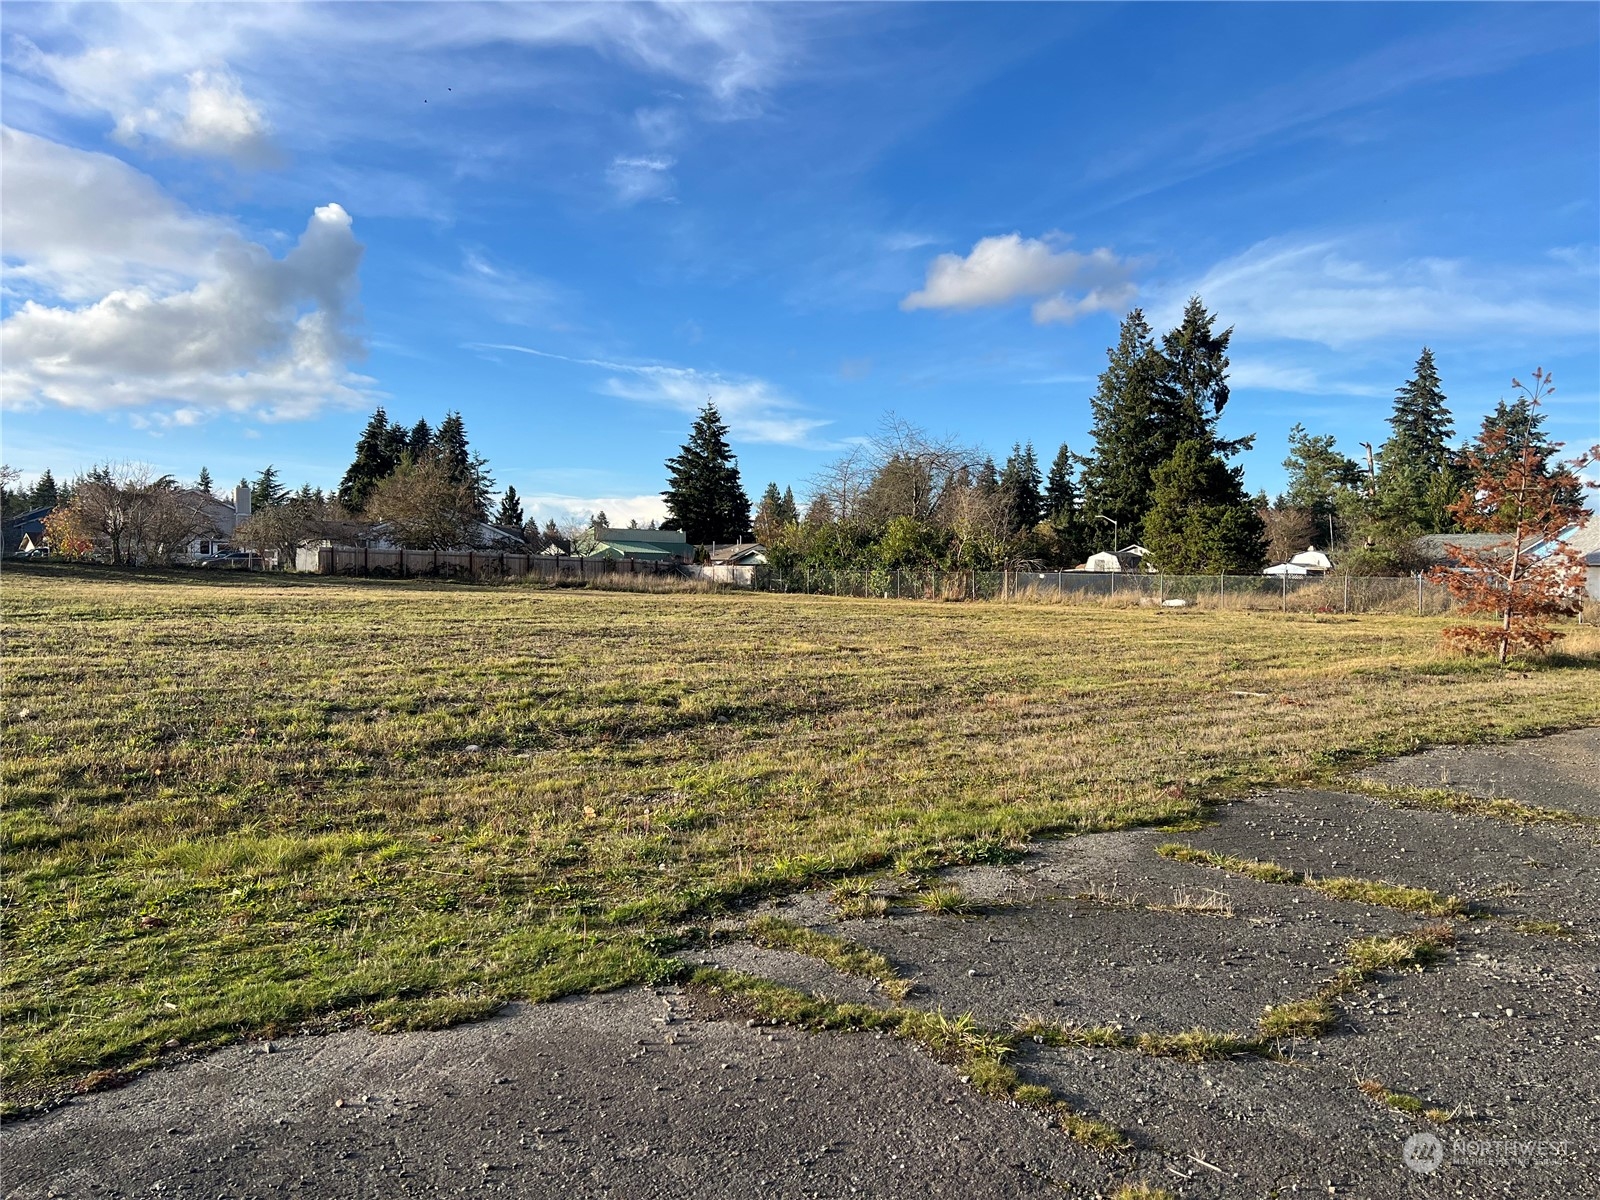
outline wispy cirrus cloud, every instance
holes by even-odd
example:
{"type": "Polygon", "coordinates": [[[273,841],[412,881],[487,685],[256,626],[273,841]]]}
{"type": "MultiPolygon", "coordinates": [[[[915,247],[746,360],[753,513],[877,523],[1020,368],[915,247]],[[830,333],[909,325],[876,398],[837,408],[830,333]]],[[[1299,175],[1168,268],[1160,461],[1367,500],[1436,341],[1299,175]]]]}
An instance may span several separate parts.
{"type": "Polygon", "coordinates": [[[1392,258],[1380,265],[1364,254],[1353,239],[1308,239],[1270,238],[1222,261],[1185,286],[1166,289],[1154,316],[1157,327],[1177,321],[1185,297],[1196,293],[1228,323],[1248,331],[1251,339],[1274,338],[1318,343],[1335,349],[1388,340],[1469,338],[1485,334],[1516,338],[1592,339],[1600,317],[1594,264],[1553,259],[1514,266],[1488,265],[1441,257],[1392,258]]]}
{"type": "Polygon", "coordinates": [[[657,363],[634,364],[615,361],[573,357],[514,344],[474,343],[469,348],[484,351],[510,352],[600,369],[611,374],[598,387],[602,393],[631,401],[665,406],[687,414],[698,411],[708,400],[716,405],[734,435],[753,442],[799,446],[814,445],[814,435],[832,422],[805,415],[800,405],[766,380],[749,376],[729,376],[716,372],[657,363]]]}
{"type": "Polygon", "coordinates": [[[648,200],[672,200],[675,183],[671,171],[675,163],[674,157],[662,154],[637,156],[616,156],[606,171],[607,181],[613,188],[619,203],[629,205],[648,200]]]}
{"type": "MultiPolygon", "coordinates": [[[[65,113],[104,113],[120,140],[223,158],[251,167],[273,165],[279,153],[273,126],[286,125],[285,136],[327,136],[348,114],[307,112],[292,83],[308,60],[336,61],[347,97],[417,94],[419,102],[448,70],[489,47],[525,50],[585,50],[691,90],[700,105],[722,117],[751,114],[795,58],[779,29],[787,17],[763,5],[513,5],[465,2],[446,5],[242,5],[50,4],[11,14],[7,68],[55,89],[55,102],[65,113]]],[[[546,85],[545,72],[531,71],[498,76],[495,86],[536,90],[546,85]]],[[[667,130],[678,115],[641,115],[639,128],[647,135],[667,130]]],[[[52,103],[50,95],[35,93],[34,103],[52,103]]]]}
{"type": "Polygon", "coordinates": [[[1137,290],[1131,279],[1130,264],[1103,247],[1083,255],[1059,245],[1059,237],[1027,238],[1017,233],[981,238],[966,256],[950,253],[938,255],[928,267],[924,287],[907,295],[899,305],[904,312],[925,309],[963,310],[1004,305],[1023,298],[1039,297],[1031,309],[1035,323],[1070,322],[1087,313],[1116,309],[1131,301],[1137,290]]]}
{"type": "Polygon", "coordinates": [[[1234,358],[1230,365],[1229,382],[1233,390],[1262,390],[1314,395],[1377,397],[1391,394],[1392,388],[1366,382],[1349,382],[1327,378],[1316,368],[1300,364],[1290,365],[1253,358],[1234,358]]]}

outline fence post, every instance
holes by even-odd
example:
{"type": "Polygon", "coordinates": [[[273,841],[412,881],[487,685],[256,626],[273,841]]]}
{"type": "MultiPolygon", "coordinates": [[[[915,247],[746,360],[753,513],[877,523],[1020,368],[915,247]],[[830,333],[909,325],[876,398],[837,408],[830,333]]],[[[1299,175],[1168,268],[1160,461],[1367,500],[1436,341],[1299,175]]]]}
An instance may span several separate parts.
{"type": "Polygon", "coordinates": [[[1287,606],[1287,583],[1288,575],[1286,571],[1281,577],[1281,611],[1286,612],[1287,606]]]}
{"type": "Polygon", "coordinates": [[[1221,606],[1225,597],[1224,583],[1225,577],[1224,573],[1219,572],[1219,609],[1221,606]]]}
{"type": "Polygon", "coordinates": [[[1420,618],[1423,614],[1423,576],[1421,572],[1416,572],[1417,594],[1417,614],[1420,618]]]}
{"type": "Polygon", "coordinates": [[[1348,574],[1343,578],[1343,611],[1347,616],[1350,610],[1350,578],[1348,574]]]}

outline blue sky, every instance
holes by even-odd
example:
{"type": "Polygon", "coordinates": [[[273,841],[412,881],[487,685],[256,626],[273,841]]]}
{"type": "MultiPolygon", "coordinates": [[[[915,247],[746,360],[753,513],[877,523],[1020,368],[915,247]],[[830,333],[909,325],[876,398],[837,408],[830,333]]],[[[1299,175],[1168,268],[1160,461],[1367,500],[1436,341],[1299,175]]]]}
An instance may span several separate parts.
{"type": "Polygon", "coordinates": [[[1122,313],[1140,304],[1159,327],[1196,291],[1236,332],[1226,433],[1259,435],[1244,461],[1250,488],[1277,489],[1289,426],[1336,434],[1347,453],[1384,436],[1391,394],[1431,344],[1462,432],[1536,365],[1556,374],[1551,432],[1577,445],[1600,439],[1600,7],[1587,4],[603,6],[52,6],[6,3],[3,15],[3,456],[12,466],[66,476],[107,458],[228,481],[273,463],[290,483],[336,484],[374,404],[407,423],[460,409],[474,444],[540,516],[658,517],[663,468],[708,394],[724,409],[751,493],[772,479],[796,488],[889,412],[1004,453],[1017,440],[1088,451],[1088,399],[1122,313]]]}

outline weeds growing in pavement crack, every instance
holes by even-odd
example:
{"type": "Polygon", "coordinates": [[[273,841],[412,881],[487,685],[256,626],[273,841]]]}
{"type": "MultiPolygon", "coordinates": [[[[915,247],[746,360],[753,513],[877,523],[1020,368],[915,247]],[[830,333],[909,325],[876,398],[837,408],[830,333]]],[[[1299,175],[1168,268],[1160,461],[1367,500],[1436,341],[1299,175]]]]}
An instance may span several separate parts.
{"type": "Polygon", "coordinates": [[[684,986],[712,1003],[773,1023],[815,1030],[876,1031],[913,1041],[937,1059],[955,1067],[963,1081],[982,1094],[1046,1112],[1074,1141],[1101,1151],[1119,1150],[1129,1145],[1126,1135],[1111,1125],[1077,1112],[1047,1087],[1023,1083],[1005,1060],[1015,1052],[1016,1035],[988,1030],[978,1025],[969,1013],[955,1017],[906,1007],[885,1008],[826,1000],[754,975],[714,968],[702,968],[690,974],[684,986]]]}
{"type": "Polygon", "coordinates": [[[1185,843],[1170,842],[1157,847],[1157,854],[1173,860],[1220,869],[1267,883],[1301,886],[1346,901],[1376,905],[1433,917],[1452,917],[1466,915],[1468,905],[1455,896],[1443,896],[1434,891],[1381,881],[1347,877],[1322,877],[1296,871],[1274,863],[1204,850],[1185,843]]]}

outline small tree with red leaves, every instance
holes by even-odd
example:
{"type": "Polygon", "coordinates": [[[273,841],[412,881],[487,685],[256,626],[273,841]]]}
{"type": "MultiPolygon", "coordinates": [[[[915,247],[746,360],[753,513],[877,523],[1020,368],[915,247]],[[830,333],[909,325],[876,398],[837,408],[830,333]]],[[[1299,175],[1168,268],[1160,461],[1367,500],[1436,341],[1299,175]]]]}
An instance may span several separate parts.
{"type": "Polygon", "coordinates": [[[1471,652],[1494,653],[1502,664],[1514,653],[1542,653],[1559,635],[1547,622],[1580,602],[1585,570],[1583,559],[1573,548],[1554,546],[1554,539],[1572,527],[1585,525],[1589,515],[1578,498],[1583,486],[1577,473],[1600,456],[1600,445],[1567,462],[1552,461],[1558,448],[1535,440],[1532,415],[1554,390],[1551,375],[1536,369],[1532,389],[1513,379],[1530,418],[1522,428],[1490,428],[1463,457],[1472,482],[1449,510],[1465,531],[1504,533],[1504,542],[1479,551],[1450,545],[1453,563],[1434,569],[1431,579],[1444,583],[1463,612],[1494,614],[1498,625],[1458,625],[1442,631],[1445,644],[1471,652]]]}

